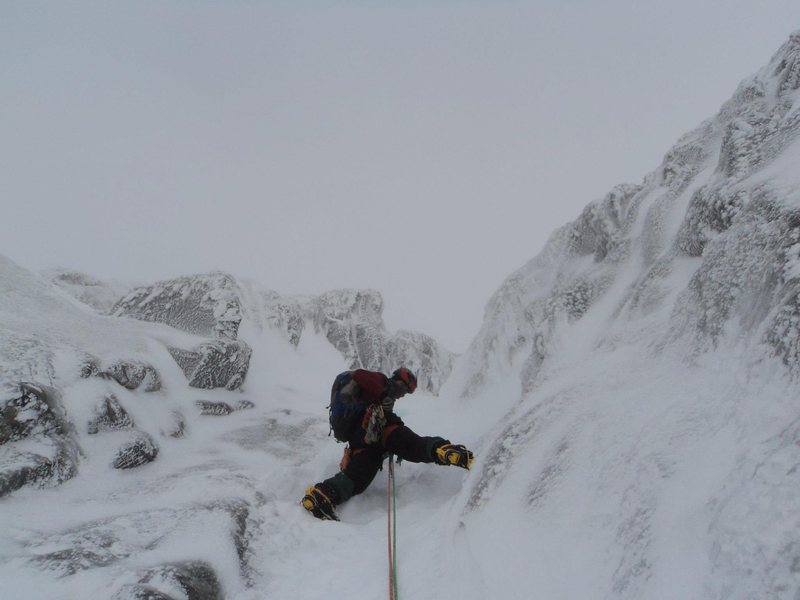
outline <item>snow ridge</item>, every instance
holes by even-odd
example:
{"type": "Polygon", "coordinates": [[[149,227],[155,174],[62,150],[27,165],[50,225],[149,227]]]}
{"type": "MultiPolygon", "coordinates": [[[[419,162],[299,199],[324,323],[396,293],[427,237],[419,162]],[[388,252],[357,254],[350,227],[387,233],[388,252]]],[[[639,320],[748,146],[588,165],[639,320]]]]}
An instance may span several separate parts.
{"type": "MultiPolygon", "coordinates": [[[[800,159],[800,33],[795,33],[762,70],[744,81],[718,114],[681,138],[640,185],[621,185],[587,207],[578,219],[555,232],[542,253],[511,275],[487,304],[483,326],[445,388],[472,414],[483,413],[497,425],[479,438],[483,456],[462,500],[462,517],[472,530],[487,531],[490,523],[522,553],[549,564],[575,564],[586,570],[576,580],[560,569],[523,571],[527,588],[547,590],[546,597],[647,598],[794,598],[800,591],[798,572],[800,512],[785,495],[800,483],[797,403],[800,366],[800,178],[795,167],[800,159]],[[527,523],[535,540],[519,535],[517,521],[527,523]],[[505,527],[501,514],[516,513],[515,523],[505,527]]],[[[497,573],[487,585],[500,595],[504,579],[521,575],[497,564],[497,573]]],[[[477,562],[490,561],[489,549],[478,552],[477,562]]]]}

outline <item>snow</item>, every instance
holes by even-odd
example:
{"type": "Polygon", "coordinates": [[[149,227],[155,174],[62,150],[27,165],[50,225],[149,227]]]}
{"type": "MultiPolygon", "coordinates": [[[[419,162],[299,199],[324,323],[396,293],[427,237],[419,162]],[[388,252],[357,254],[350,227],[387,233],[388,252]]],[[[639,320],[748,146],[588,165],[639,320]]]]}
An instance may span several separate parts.
{"type": "MultiPolygon", "coordinates": [[[[16,315],[13,329],[4,332],[3,347],[9,349],[11,335],[25,335],[38,341],[43,363],[61,386],[69,417],[78,427],[83,455],[78,476],[55,487],[20,489],[1,500],[0,525],[7,534],[0,543],[0,573],[7,598],[111,597],[138,579],[135,573],[158,564],[201,559],[215,566],[227,598],[319,597],[330,592],[331,581],[360,577],[366,594],[380,594],[385,587],[385,490],[379,477],[372,489],[341,508],[342,523],[314,521],[298,506],[304,487],[333,473],[343,448],[328,437],[326,406],[332,377],[347,367],[343,358],[322,335],[304,335],[296,350],[281,334],[243,323],[240,334],[255,349],[245,391],[192,390],[164,348],[167,343],[194,337],[153,323],[103,317],[82,309],[4,258],[3,316],[16,315]],[[87,435],[84,429],[98,401],[112,391],[129,413],[138,430],[154,433],[161,452],[154,463],[128,471],[116,471],[108,466],[116,450],[130,434],[124,430],[87,435]],[[104,358],[129,357],[133,347],[135,356],[156,366],[164,386],[159,392],[131,391],[102,378],[79,379],[76,368],[86,348],[104,358]],[[231,520],[224,507],[239,503],[248,506],[252,573],[244,577],[231,536],[231,520]],[[200,416],[192,404],[199,398],[229,402],[250,399],[256,407],[223,417],[200,416]],[[177,407],[187,418],[187,434],[182,440],[160,434],[169,412],[177,407]],[[360,547],[375,560],[370,569],[350,558],[360,547]],[[59,342],[58,360],[46,353],[44,342],[59,342]],[[352,550],[341,547],[349,537],[352,550]],[[51,557],[72,553],[68,560],[51,557]]],[[[399,519],[408,519],[409,529],[401,529],[400,548],[408,550],[432,517],[460,488],[465,472],[440,468],[439,478],[426,472],[435,467],[404,464],[399,469],[399,498],[420,497],[419,511],[401,503],[399,519]],[[429,499],[426,491],[434,481],[439,488],[429,499]]],[[[437,422],[428,422],[436,397],[417,393],[399,412],[421,432],[451,434],[446,411],[434,410],[437,422]]]]}
{"type": "MultiPolygon", "coordinates": [[[[397,467],[399,594],[407,598],[587,598],[764,597],[766,586],[747,573],[755,558],[777,545],[788,548],[800,522],[792,501],[798,474],[775,490],[769,474],[789,472],[800,460],[796,445],[763,440],[763,431],[784,431],[796,413],[791,384],[776,366],[752,364],[731,350],[710,354],[691,366],[672,348],[654,361],[648,331],[667,317],[653,312],[634,328],[625,327],[626,344],[606,340],[610,303],[595,305],[598,317],[570,324],[557,353],[542,372],[536,389],[523,394],[518,382],[492,388],[494,395],[462,399],[456,394],[415,394],[398,402],[398,413],[418,433],[443,435],[476,451],[473,471],[406,463],[397,467]]],[[[215,567],[228,599],[319,598],[356,585],[362,597],[379,598],[387,594],[386,474],[381,472],[368,490],[340,508],[341,523],[321,522],[309,517],[297,504],[306,486],[335,472],[342,448],[328,436],[325,409],[331,376],[345,368],[344,359],[321,335],[305,335],[296,350],[283,336],[243,323],[240,333],[253,347],[253,363],[243,392],[193,390],[163,352],[145,353],[164,378],[164,390],[148,394],[115,386],[114,392],[143,431],[163,428],[163,403],[180,407],[189,421],[185,439],[157,436],[161,452],[156,462],[127,472],[110,469],[108,462],[120,439],[119,431],[80,437],[84,455],[78,476],[54,488],[24,488],[1,500],[0,572],[8,598],[110,597],[138,579],[136,573],[159,564],[203,559],[215,567]],[[250,574],[244,575],[231,536],[230,506],[248,505],[250,574]],[[222,417],[199,416],[191,404],[200,397],[235,404],[240,398],[254,401],[256,408],[222,417]],[[107,564],[81,569],[46,557],[73,549],[104,556],[107,564]]],[[[77,378],[67,386],[64,402],[76,424],[88,420],[95,399],[108,392],[109,381],[77,378]]],[[[124,321],[125,327],[146,337],[154,324],[124,321]]],[[[49,316],[51,325],[73,312],[67,302],[49,316]]],[[[151,580],[167,593],[174,582],[151,580]]]]}
{"type": "MultiPolygon", "coordinates": [[[[795,169],[800,149],[790,120],[774,154],[771,140],[782,113],[756,92],[773,89],[769,102],[791,102],[798,94],[769,79],[790,68],[777,55],[773,64],[745,83],[717,117],[686,136],[641,186],[619,186],[553,235],[544,252],[510,276],[487,305],[485,323],[437,396],[420,391],[399,401],[395,410],[421,435],[442,435],[475,451],[473,470],[404,463],[396,469],[399,598],[790,599],[800,598],[800,413],[798,409],[796,276],[798,272],[795,169]],[[717,224],[718,200],[731,199],[730,190],[745,194],[717,224]]],[[[298,505],[306,487],[336,472],[342,449],[328,434],[326,405],[332,378],[349,364],[321,331],[305,331],[298,339],[268,325],[265,314],[244,315],[237,335],[253,349],[247,380],[238,391],[192,389],[166,349],[168,345],[196,346],[202,339],[159,324],[98,314],[74,302],[43,280],[0,257],[0,390],[23,379],[58,386],[67,415],[76,428],[82,456],[76,476],[56,486],[22,488],[0,499],[0,574],[5,598],[129,598],[131,587],[143,581],[176,599],[187,596],[167,567],[201,561],[213,568],[227,600],[313,599],[351,595],[377,599],[388,595],[385,470],[367,491],[338,508],[342,522],[317,522],[298,505]],[[156,367],[163,384],[159,391],[128,390],[107,379],[78,377],[86,352],[104,361],[140,360],[156,367]],[[116,451],[138,431],[153,437],[160,450],[155,462],[127,471],[110,468],[116,451]],[[86,432],[98,402],[112,393],[130,414],[137,430],[86,432]],[[255,405],[224,416],[200,415],[197,400],[255,405]],[[168,434],[177,413],[186,421],[183,438],[168,434]]],[[[254,286],[244,296],[259,297],[254,286]]]]}

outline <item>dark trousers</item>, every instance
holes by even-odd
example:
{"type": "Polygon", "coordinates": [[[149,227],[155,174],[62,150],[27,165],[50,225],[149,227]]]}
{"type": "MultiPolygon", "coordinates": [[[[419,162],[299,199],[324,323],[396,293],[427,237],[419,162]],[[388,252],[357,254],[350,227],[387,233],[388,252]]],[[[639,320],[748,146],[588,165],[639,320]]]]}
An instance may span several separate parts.
{"type": "Polygon", "coordinates": [[[404,425],[388,426],[381,444],[360,447],[356,444],[351,444],[349,460],[339,473],[319,484],[335,504],[339,504],[366,490],[382,467],[383,461],[387,454],[393,454],[408,462],[427,463],[434,462],[434,448],[447,440],[439,437],[421,437],[404,425]]]}

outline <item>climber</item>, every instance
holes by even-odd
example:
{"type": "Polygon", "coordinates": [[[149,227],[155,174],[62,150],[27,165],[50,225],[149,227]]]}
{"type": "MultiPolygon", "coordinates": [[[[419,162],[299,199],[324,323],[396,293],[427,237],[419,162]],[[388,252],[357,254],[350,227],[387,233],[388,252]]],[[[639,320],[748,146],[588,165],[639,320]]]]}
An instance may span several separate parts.
{"type": "Polygon", "coordinates": [[[393,372],[390,378],[381,373],[364,370],[347,371],[337,376],[331,392],[330,419],[331,429],[336,439],[347,443],[338,473],[322,482],[310,486],[301,501],[302,506],[316,517],[325,520],[338,520],[334,508],[353,496],[366,490],[382,466],[384,458],[390,454],[411,462],[452,465],[470,469],[474,455],[462,445],[456,445],[441,437],[421,437],[408,428],[393,411],[395,401],[408,393],[413,393],[417,386],[416,377],[409,369],[402,367],[393,372]]]}

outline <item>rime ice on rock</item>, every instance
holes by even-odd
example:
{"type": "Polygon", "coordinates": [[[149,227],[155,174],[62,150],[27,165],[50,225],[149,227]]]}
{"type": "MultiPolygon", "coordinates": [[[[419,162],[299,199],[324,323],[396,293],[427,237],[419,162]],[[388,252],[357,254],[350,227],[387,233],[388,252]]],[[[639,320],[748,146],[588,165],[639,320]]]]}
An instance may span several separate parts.
{"type": "MultiPolygon", "coordinates": [[[[604,199],[590,204],[577,219],[554,233],[542,253],[509,276],[487,305],[483,326],[453,374],[454,385],[468,407],[470,398],[501,399],[513,380],[515,396],[505,399],[507,412],[485,446],[464,512],[490,511],[493,498],[512,493],[534,521],[543,510],[563,520],[567,495],[557,489],[568,480],[590,500],[584,512],[580,500],[571,506],[583,515],[586,530],[608,526],[607,550],[616,556],[597,581],[608,587],[597,596],[620,598],[656,597],[673,577],[663,562],[665,515],[670,514],[669,499],[684,500],[685,489],[674,495],[681,467],[699,484],[706,475],[714,480],[690,513],[677,513],[676,522],[698,518],[703,528],[696,545],[709,573],[703,573],[707,597],[766,598],[797,596],[800,549],[797,533],[800,518],[791,497],[797,492],[800,457],[796,388],[800,379],[800,31],[783,46],[765,68],[743,82],[717,115],[683,137],[640,186],[618,187],[604,199]],[[614,355],[630,356],[632,349],[642,355],[642,365],[656,372],[665,356],[688,369],[701,363],[708,371],[696,376],[711,389],[678,391],[681,381],[615,385],[630,376],[614,355]],[[774,374],[776,388],[786,385],[786,399],[773,389],[767,399],[735,389],[748,381],[748,372],[774,374]],[[573,388],[568,383],[572,370],[582,373],[569,351],[591,363],[601,397],[596,406],[592,382],[573,388]],[[697,471],[682,452],[689,447],[713,448],[718,455],[697,471]],[[606,412],[620,419],[631,418],[641,408],[640,421],[630,429],[602,422],[606,412]],[[653,403],[648,392],[659,385],[663,388],[653,403]],[[625,438],[602,438],[611,430],[625,438]],[[603,455],[594,463],[593,448],[603,455]]],[[[577,540],[584,530],[572,528],[577,540]]],[[[670,374],[680,380],[680,368],[670,374]]]]}
{"type": "Polygon", "coordinates": [[[603,199],[589,204],[578,219],[553,233],[542,253],[509,277],[488,303],[483,326],[462,363],[470,375],[461,386],[465,395],[475,394],[493,370],[520,360],[524,364],[522,388],[531,385],[561,324],[579,320],[613,285],[627,285],[626,299],[617,306],[616,317],[634,311],[650,311],[667,297],[666,280],[674,275],[676,264],[687,256],[701,260],[675,304],[670,337],[687,333],[698,349],[713,345],[729,320],[741,320],[792,367],[800,355],[793,331],[798,307],[796,256],[799,185],[777,186],[758,174],[780,161],[789,147],[796,149],[800,132],[800,33],[795,33],[763,70],[743,82],[717,115],[683,137],[666,155],[661,166],[645,178],[643,184],[618,186],[603,199]],[[631,276],[632,260],[639,260],[646,270],[631,276]]]}
{"type": "Polygon", "coordinates": [[[378,291],[344,289],[331,291],[305,300],[301,305],[304,315],[316,331],[323,333],[330,342],[344,357],[351,368],[362,368],[390,373],[401,364],[415,371],[421,388],[436,394],[451,372],[455,355],[440,346],[432,337],[418,332],[402,331],[392,334],[387,331],[383,319],[383,299],[378,291]]]}
{"type": "Polygon", "coordinates": [[[133,437],[121,447],[113,461],[112,466],[118,469],[129,469],[141,466],[151,462],[155,460],[159,452],[159,448],[152,437],[145,432],[139,431],[134,433],[133,437]]]}
{"type": "Polygon", "coordinates": [[[110,431],[114,431],[133,428],[134,424],[133,420],[117,398],[112,394],[103,399],[95,408],[94,416],[88,424],[87,431],[90,434],[96,434],[100,432],[110,431]]]}
{"type": "Polygon", "coordinates": [[[119,300],[111,313],[116,316],[126,316],[148,321],[164,323],[181,330],[203,336],[233,340],[237,338],[238,328],[242,317],[238,294],[238,285],[231,276],[221,273],[214,273],[207,275],[186,276],[160,282],[150,286],[136,288],[119,300]]]}
{"type": "Polygon", "coordinates": [[[260,331],[268,329],[279,332],[291,345],[297,347],[306,331],[321,332],[343,356],[350,368],[367,368],[389,373],[402,364],[416,371],[420,388],[436,393],[450,374],[455,357],[428,335],[404,330],[394,334],[388,332],[383,321],[383,299],[377,291],[348,289],[330,291],[316,296],[288,296],[260,288],[255,282],[235,280],[231,275],[217,274],[177,278],[135,290],[118,303],[113,314],[163,322],[192,333],[214,336],[212,341],[191,349],[170,347],[169,351],[186,375],[192,387],[236,389],[241,386],[249,369],[250,347],[237,335],[243,319],[260,331]]]}
{"type": "Polygon", "coordinates": [[[28,484],[43,485],[61,483],[77,474],[80,450],[74,430],[67,418],[59,394],[55,389],[45,386],[25,383],[12,393],[8,389],[4,398],[0,399],[0,497],[28,484]]]}
{"type": "Polygon", "coordinates": [[[222,387],[232,390],[241,386],[246,376],[251,353],[249,345],[237,338],[242,316],[239,285],[231,276],[221,273],[213,273],[208,275],[188,276],[160,282],[154,285],[135,289],[119,301],[112,311],[115,316],[127,316],[143,320],[164,323],[187,332],[213,338],[209,341],[191,349],[170,348],[171,353],[183,370],[191,386],[202,388],[222,387]]]}

